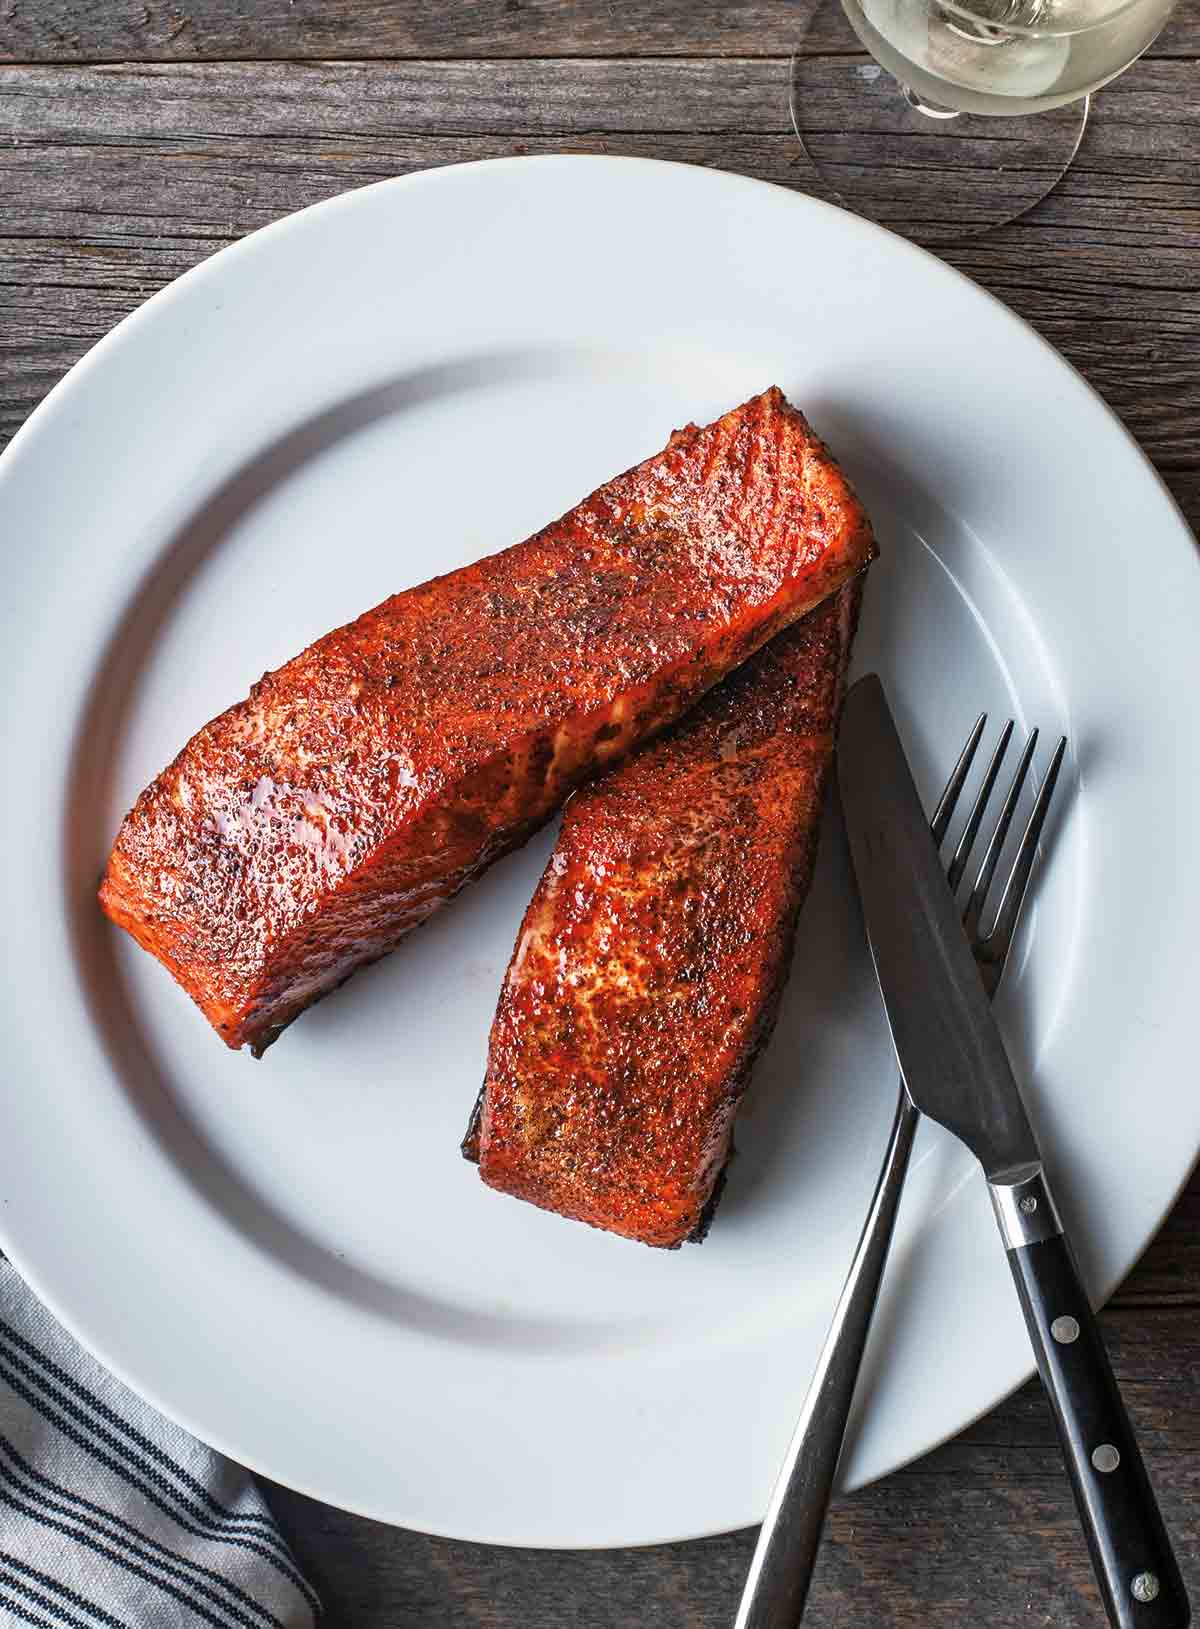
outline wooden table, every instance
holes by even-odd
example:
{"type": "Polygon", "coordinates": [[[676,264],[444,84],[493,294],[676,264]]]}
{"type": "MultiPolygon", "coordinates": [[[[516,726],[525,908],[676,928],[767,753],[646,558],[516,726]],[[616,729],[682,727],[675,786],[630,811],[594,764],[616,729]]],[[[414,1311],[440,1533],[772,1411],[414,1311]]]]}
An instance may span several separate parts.
{"type": "MultiPolygon", "coordinates": [[[[787,123],[788,57],[801,30],[801,9],[787,0],[490,0],[445,5],[392,0],[0,0],[0,443],[86,348],[149,294],[225,243],[292,210],[355,185],[419,168],[492,155],[560,150],[641,154],[713,165],[803,187],[812,184],[787,123]]],[[[1196,529],[1200,526],[1200,6],[1190,0],[1145,58],[1099,98],[1079,159],[1062,185],[1027,217],[989,236],[943,248],[943,255],[1016,309],[1076,365],[1137,435],[1196,529]]],[[[952,1443],[835,1509],[809,1619],[822,1626],[1086,1625],[1101,1618],[1042,1394],[1031,1384],[952,1443]]],[[[624,1629],[633,1624],[702,1629],[730,1624],[754,1534],[640,1551],[583,1553],[501,1551],[384,1528],[275,1488],[270,1499],[337,1624],[362,1629],[442,1629],[472,1623],[494,1629],[624,1629]]],[[[1164,1229],[1104,1315],[1105,1330],[1195,1597],[1200,1598],[1200,1180],[1194,1178],[1164,1229]]]]}

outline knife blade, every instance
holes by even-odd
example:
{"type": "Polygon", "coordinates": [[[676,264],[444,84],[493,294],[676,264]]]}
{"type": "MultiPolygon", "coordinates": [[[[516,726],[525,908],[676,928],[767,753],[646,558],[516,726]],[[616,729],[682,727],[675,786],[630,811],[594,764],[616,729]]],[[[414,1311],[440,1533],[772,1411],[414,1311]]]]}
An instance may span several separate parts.
{"type": "Polygon", "coordinates": [[[1180,1572],[1093,1312],[1044,1173],[1040,1151],[941,867],[882,684],[871,674],[849,689],[842,709],[837,768],[850,846],[874,965],[905,1086],[918,1108],[956,1134],[981,1161],[1037,1362],[1052,1408],[1062,1451],[1107,1614],[1115,1629],[1187,1629],[1191,1613],[1180,1572]]]}
{"type": "Polygon", "coordinates": [[[852,687],[844,702],[838,752],[838,772],[854,867],[864,910],[870,948],[905,1085],[916,1107],[957,1135],[978,1158],[990,1180],[1008,1184],[1031,1177],[1041,1164],[1038,1146],[972,954],[879,680],[872,674],[852,687]]]}

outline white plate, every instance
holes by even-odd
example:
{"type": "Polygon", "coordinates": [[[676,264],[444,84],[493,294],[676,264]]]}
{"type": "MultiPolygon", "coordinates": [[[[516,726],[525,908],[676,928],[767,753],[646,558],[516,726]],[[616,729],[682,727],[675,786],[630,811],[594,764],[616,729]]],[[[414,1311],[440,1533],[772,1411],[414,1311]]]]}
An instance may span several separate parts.
{"type": "MultiPolygon", "coordinates": [[[[943,265],[850,215],[743,178],[644,162],[567,157],[470,165],[356,191],[262,231],[187,274],[104,340],[36,412],[0,464],[7,592],[5,761],[9,768],[1,1239],[36,1289],[95,1353],[162,1409],[249,1465],[331,1502],[420,1529],[503,1543],[590,1546],[672,1539],[740,1526],[760,1516],[864,1212],[890,1119],[894,1076],[835,824],[828,825],[783,1019],[739,1127],[740,1156],[709,1242],[661,1255],[488,1193],[456,1151],[480,1076],[497,985],[550,835],[505,862],[392,956],[302,1019],[260,1063],[227,1052],[159,966],[102,922],[92,891],[120,814],[194,729],[311,639],[394,591],[522,537],[693,419],[703,421],[774,381],[807,410],[862,486],[881,537],[858,654],[886,674],[925,790],[932,794],[979,707],[1070,733],[1074,746],[1052,852],[1002,1010],[1094,1289],[1103,1295],[1136,1258],[1180,1187],[1200,1142],[1190,999],[1197,803],[1200,577],[1190,535],[1137,449],[1079,378],[1017,319],[943,265]]],[[[924,1130],[868,1368],[869,1403],[847,1467],[853,1484],[881,1475],[988,1408],[1031,1369],[1026,1337],[979,1177],[956,1144],[924,1130]]]]}

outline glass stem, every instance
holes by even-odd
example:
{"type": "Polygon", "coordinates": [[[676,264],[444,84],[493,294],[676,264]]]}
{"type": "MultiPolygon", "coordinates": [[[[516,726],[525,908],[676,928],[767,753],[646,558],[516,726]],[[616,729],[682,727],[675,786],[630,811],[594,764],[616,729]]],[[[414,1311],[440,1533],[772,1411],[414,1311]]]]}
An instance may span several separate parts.
{"type": "Polygon", "coordinates": [[[900,88],[903,98],[912,109],[932,119],[941,120],[952,120],[961,116],[960,110],[950,109],[924,99],[909,86],[901,84],[900,88]]]}

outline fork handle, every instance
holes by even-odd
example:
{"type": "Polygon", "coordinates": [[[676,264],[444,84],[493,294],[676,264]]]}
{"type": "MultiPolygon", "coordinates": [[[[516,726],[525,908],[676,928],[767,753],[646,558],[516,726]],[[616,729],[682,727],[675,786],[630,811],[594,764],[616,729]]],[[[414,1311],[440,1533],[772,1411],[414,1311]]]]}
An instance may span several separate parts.
{"type": "Polygon", "coordinates": [[[801,1620],[814,1569],[865,1346],[882,1279],[919,1116],[902,1086],[891,1135],[872,1203],[760,1532],[734,1629],[795,1629],[801,1620]]]}
{"type": "Polygon", "coordinates": [[[1006,1190],[992,1184],[992,1196],[1043,1383],[1048,1394],[1073,1491],[1107,1614],[1115,1629],[1186,1629],[1191,1611],[1173,1551],[1098,1326],[1041,1172],[1006,1190]]]}

